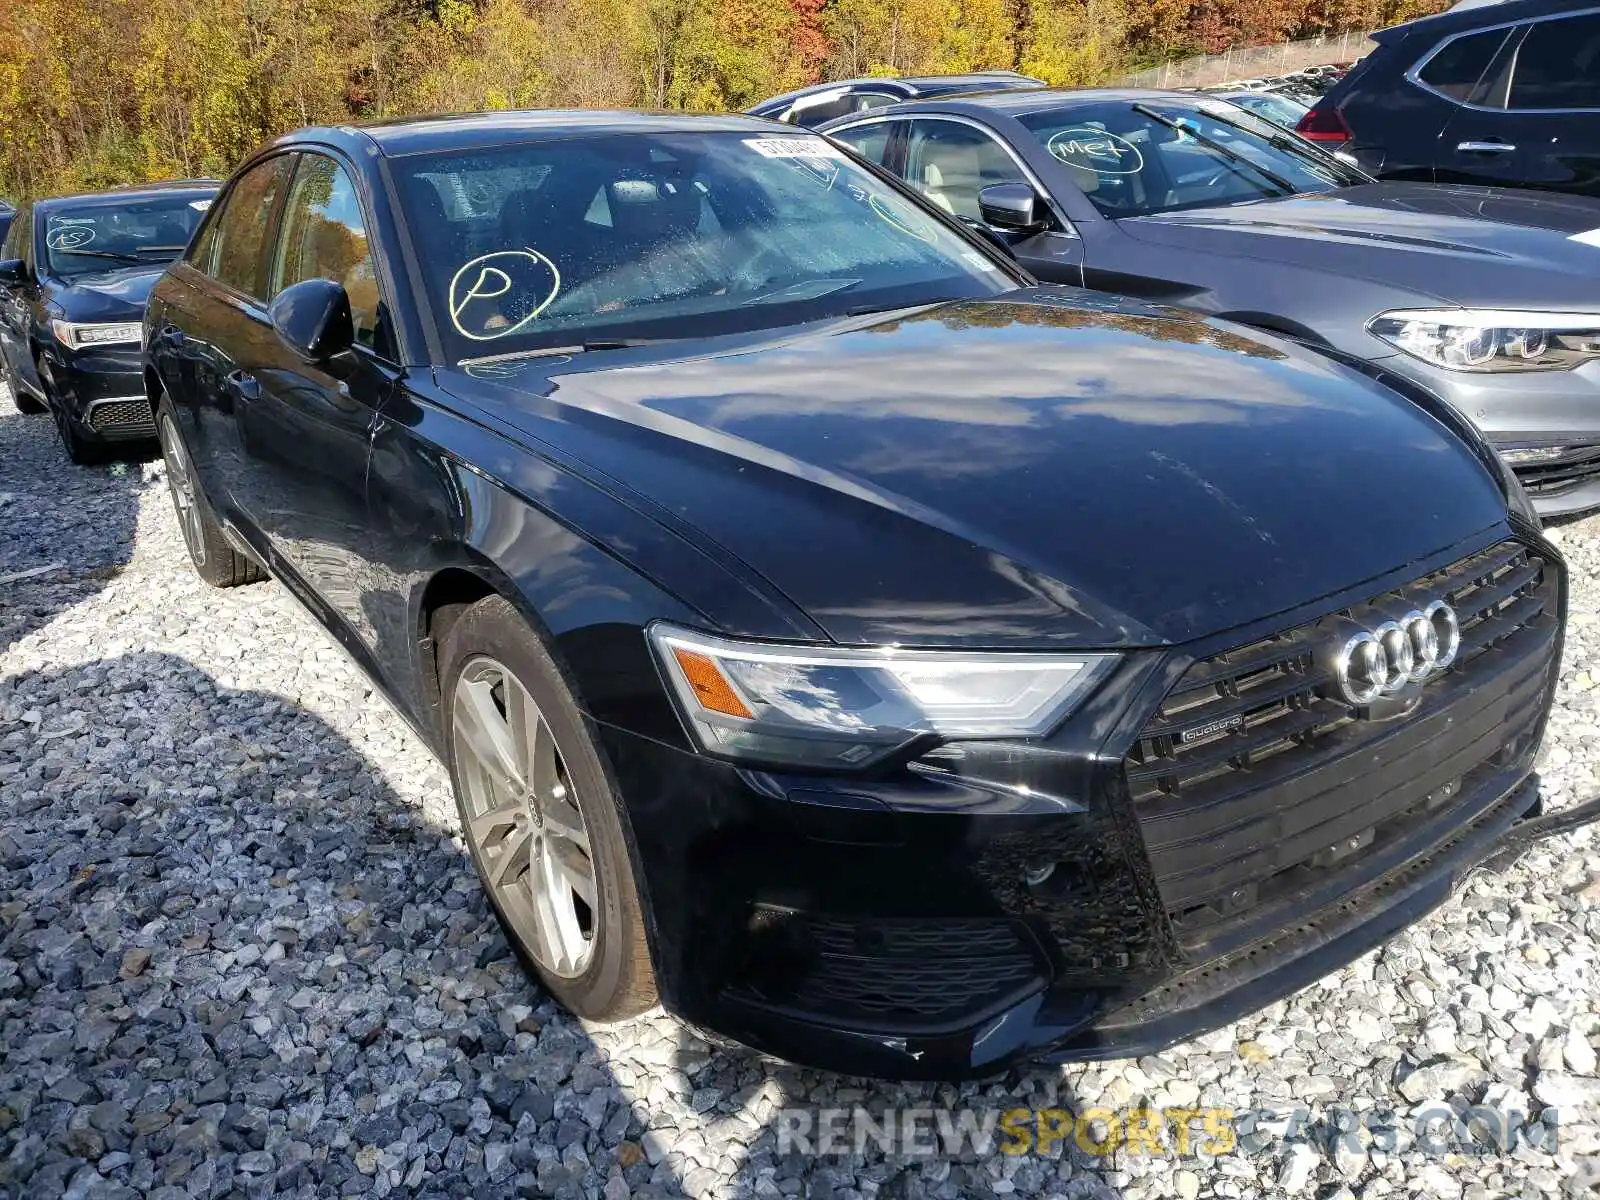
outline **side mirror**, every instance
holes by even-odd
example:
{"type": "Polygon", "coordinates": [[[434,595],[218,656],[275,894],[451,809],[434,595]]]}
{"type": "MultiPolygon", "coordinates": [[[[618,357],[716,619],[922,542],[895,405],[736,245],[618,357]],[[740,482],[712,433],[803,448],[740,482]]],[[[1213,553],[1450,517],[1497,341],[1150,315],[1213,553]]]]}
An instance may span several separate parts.
{"type": "Polygon", "coordinates": [[[1014,182],[989,185],[979,191],[979,207],[983,221],[994,228],[1015,232],[1032,234],[1043,230],[1047,223],[1040,211],[1039,197],[1029,183],[1014,182]]]}
{"type": "Polygon", "coordinates": [[[25,282],[27,278],[27,270],[24,261],[18,258],[0,260],[0,284],[8,284],[13,285],[25,282]]]}
{"type": "Polygon", "coordinates": [[[958,218],[966,228],[1014,262],[1017,260],[1011,245],[1002,234],[988,224],[964,216],[958,218]]]}
{"type": "Polygon", "coordinates": [[[309,279],[286,288],[275,297],[269,307],[269,317],[274,329],[286,344],[308,362],[322,363],[351,348],[354,343],[354,327],[348,295],[342,284],[327,279],[309,279]]]}

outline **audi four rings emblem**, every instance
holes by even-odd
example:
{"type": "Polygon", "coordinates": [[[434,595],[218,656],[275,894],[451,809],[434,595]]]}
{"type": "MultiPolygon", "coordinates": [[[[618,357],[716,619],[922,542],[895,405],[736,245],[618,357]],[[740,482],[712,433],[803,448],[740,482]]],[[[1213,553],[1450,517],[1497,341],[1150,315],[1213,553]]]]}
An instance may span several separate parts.
{"type": "Polygon", "coordinates": [[[1460,630],[1455,612],[1441,600],[1436,600],[1425,607],[1348,638],[1338,654],[1333,669],[1343,697],[1353,705],[1367,705],[1439,673],[1453,664],[1460,647],[1460,630]]]}

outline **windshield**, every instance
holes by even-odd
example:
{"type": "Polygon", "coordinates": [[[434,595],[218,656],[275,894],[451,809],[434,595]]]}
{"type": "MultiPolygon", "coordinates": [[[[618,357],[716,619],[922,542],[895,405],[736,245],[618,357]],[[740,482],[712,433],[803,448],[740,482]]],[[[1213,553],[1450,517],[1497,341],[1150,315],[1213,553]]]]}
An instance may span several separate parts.
{"type": "Polygon", "coordinates": [[[1110,218],[1131,217],[1198,207],[1233,204],[1327,190],[1369,182],[1368,177],[1287,132],[1226,102],[1210,99],[1182,102],[1165,99],[1084,105],[1026,115],[1020,119],[1056,159],[1070,168],[1074,180],[1101,212],[1110,218]]]}
{"type": "Polygon", "coordinates": [[[718,132],[609,134],[524,143],[490,151],[396,159],[396,176],[434,319],[452,359],[476,358],[621,339],[689,337],[748,331],[836,316],[998,294],[1019,285],[994,259],[816,134],[718,132]]]}
{"type": "Polygon", "coordinates": [[[1308,106],[1281,94],[1256,93],[1228,98],[1230,102],[1285,128],[1292,129],[1308,110],[1308,106]]]}
{"type": "Polygon", "coordinates": [[[46,217],[45,248],[51,273],[63,277],[105,271],[120,266],[163,263],[179,257],[210,203],[209,197],[199,197],[191,193],[113,203],[102,202],[53,208],[46,217]]]}

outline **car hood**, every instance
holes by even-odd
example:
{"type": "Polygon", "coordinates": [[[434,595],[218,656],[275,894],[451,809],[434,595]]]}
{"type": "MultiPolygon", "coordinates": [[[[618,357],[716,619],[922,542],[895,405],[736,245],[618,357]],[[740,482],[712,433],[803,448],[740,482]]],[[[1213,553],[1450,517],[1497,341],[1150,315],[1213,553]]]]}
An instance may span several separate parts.
{"type": "Polygon", "coordinates": [[[1524,307],[1547,310],[1600,308],[1600,200],[1532,191],[1403,183],[1375,183],[1326,193],[1119,220],[1116,227],[1134,238],[1170,247],[1272,260],[1315,270],[1365,278],[1461,306],[1524,307]]]}
{"type": "Polygon", "coordinates": [[[440,384],[506,425],[714,540],[802,608],[839,643],[971,644],[1000,647],[1171,643],[1234,627],[1353,587],[1505,525],[1504,494],[1471,450],[1413,404],[1316,354],[1161,310],[1069,289],[1030,289],[1001,300],[954,303],[714,352],[605,367],[632,352],[587,353],[562,366],[535,358],[440,373],[440,384]]]}
{"type": "Polygon", "coordinates": [[[167,263],[134,266],[74,276],[55,290],[52,298],[65,310],[67,319],[75,321],[133,321],[142,319],[148,295],[165,270],[167,263]]]}

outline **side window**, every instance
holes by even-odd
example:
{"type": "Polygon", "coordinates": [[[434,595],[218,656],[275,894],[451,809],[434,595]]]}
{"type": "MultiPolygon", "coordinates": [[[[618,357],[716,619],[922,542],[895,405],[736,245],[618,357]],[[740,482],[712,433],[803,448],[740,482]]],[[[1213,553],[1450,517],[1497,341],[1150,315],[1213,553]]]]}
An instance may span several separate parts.
{"type": "Polygon", "coordinates": [[[880,121],[876,123],[829,134],[831,138],[843,144],[860,157],[882,167],[885,162],[894,122],[880,121]]]}
{"type": "Polygon", "coordinates": [[[0,248],[0,258],[13,259],[26,259],[30,257],[27,252],[29,239],[28,234],[32,227],[31,210],[25,207],[14,214],[3,244],[0,248]]]}
{"type": "Polygon", "coordinates": [[[289,191],[272,279],[271,294],[310,278],[330,279],[343,284],[348,294],[358,343],[370,348],[376,343],[379,291],[358,194],[347,172],[332,159],[320,154],[304,154],[289,191]]]}
{"type": "Polygon", "coordinates": [[[1600,109],[1600,14],[1545,20],[1532,24],[1518,52],[1510,88],[1508,108],[1516,109],[1600,109]]]}
{"type": "Polygon", "coordinates": [[[794,104],[784,119],[789,122],[808,128],[814,128],[828,121],[854,113],[863,107],[861,93],[847,90],[842,93],[822,98],[803,98],[794,104]]]}
{"type": "Polygon", "coordinates": [[[266,294],[266,252],[271,243],[271,217],[291,166],[293,155],[279,155],[255,166],[238,179],[227,195],[222,212],[210,223],[195,248],[194,265],[227,286],[255,299],[263,299],[266,294]]]}
{"type": "Polygon", "coordinates": [[[1425,62],[1416,77],[1437,92],[1459,101],[1468,101],[1510,31],[1497,29],[1463,36],[1447,43],[1425,62]]]}
{"type": "Polygon", "coordinates": [[[907,156],[906,179],[936,205],[958,217],[980,220],[978,193],[983,187],[1006,182],[1026,182],[1026,177],[1009,154],[991,135],[966,125],[940,120],[913,121],[907,156]]]}

